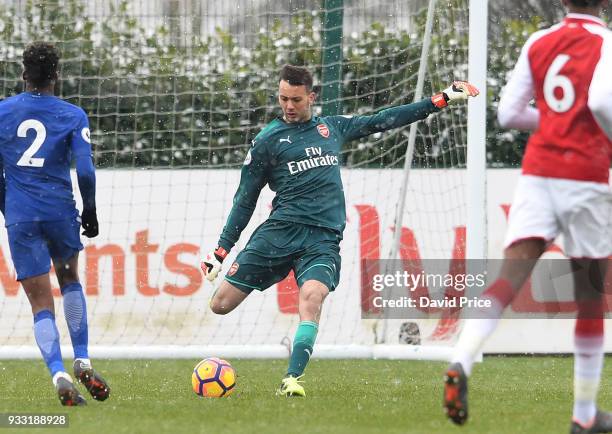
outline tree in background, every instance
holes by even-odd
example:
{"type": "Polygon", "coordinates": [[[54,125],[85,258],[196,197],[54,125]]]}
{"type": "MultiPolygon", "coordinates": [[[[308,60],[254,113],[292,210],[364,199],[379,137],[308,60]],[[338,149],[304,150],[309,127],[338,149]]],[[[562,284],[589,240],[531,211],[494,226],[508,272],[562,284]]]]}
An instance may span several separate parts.
{"type": "MultiPolygon", "coordinates": [[[[221,29],[206,37],[191,34],[188,45],[178,45],[169,25],[150,28],[128,12],[128,1],[111,2],[111,13],[104,21],[91,18],[80,0],[51,0],[43,3],[27,0],[19,15],[13,8],[0,6],[0,38],[7,43],[0,44],[0,98],[21,92],[21,51],[32,40],[46,39],[57,43],[63,55],[59,95],[87,109],[90,118],[97,167],[234,167],[242,163],[250,141],[261,127],[275,116],[276,75],[280,64],[321,65],[321,13],[309,10],[293,14],[289,26],[275,19],[266,30],[253,35],[248,48],[239,43],[239,36],[221,29]]],[[[344,109],[346,113],[362,114],[387,106],[412,101],[426,10],[414,17],[413,32],[392,29],[380,23],[373,23],[364,31],[344,38],[344,109]]],[[[498,96],[527,36],[536,29],[549,25],[548,19],[533,14],[554,9],[545,0],[512,2],[511,8],[500,0],[491,2],[491,20],[488,77],[488,164],[493,167],[509,167],[519,164],[527,135],[499,129],[495,115],[498,96]],[[506,9],[515,8],[516,19],[505,18],[506,9]]],[[[450,0],[437,8],[450,12],[440,15],[435,23],[432,59],[441,59],[449,67],[439,74],[439,65],[431,63],[428,70],[437,72],[426,84],[425,95],[454,78],[466,78],[467,40],[458,40],[443,32],[467,21],[466,0],[450,0]]],[[[415,167],[460,167],[465,164],[465,149],[457,148],[463,129],[454,127],[462,114],[456,110],[437,117],[419,128],[428,128],[430,138],[418,135],[413,163],[415,167]]],[[[365,140],[343,151],[343,163],[350,167],[402,167],[407,139],[400,133],[381,136],[378,140],[365,140]]],[[[319,66],[314,68],[316,77],[321,77],[319,66]]]]}

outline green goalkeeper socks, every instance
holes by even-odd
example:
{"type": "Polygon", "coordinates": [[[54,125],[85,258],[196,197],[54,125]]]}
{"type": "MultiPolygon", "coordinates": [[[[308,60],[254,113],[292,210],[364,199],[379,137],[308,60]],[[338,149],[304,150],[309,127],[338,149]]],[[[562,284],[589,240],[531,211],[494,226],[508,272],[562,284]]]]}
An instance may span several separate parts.
{"type": "Polygon", "coordinates": [[[294,342],[287,373],[288,376],[298,377],[302,375],[312,353],[318,330],[318,324],[312,321],[301,321],[298,327],[295,335],[294,342]]]}

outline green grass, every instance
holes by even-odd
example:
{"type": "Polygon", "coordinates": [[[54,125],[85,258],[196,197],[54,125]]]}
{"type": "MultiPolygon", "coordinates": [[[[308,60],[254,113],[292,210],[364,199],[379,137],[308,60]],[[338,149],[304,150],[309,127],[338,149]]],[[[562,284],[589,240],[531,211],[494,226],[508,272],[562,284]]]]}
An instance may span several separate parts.
{"type": "MultiPolygon", "coordinates": [[[[237,388],[231,397],[220,399],[201,399],[192,392],[190,382],[191,370],[198,360],[162,360],[96,361],[96,366],[112,384],[112,395],[108,401],[100,403],[89,399],[87,408],[61,408],[42,361],[0,361],[0,412],[26,412],[69,413],[70,428],[50,431],[107,434],[132,433],[337,433],[559,433],[568,432],[572,401],[572,359],[560,357],[487,357],[484,364],[477,365],[470,383],[470,420],[465,427],[454,427],[443,415],[441,407],[443,363],[421,362],[345,360],[312,360],[305,375],[307,398],[279,398],[273,395],[286,366],[286,361],[232,360],[238,374],[237,388]]],[[[612,364],[609,359],[604,370],[599,400],[604,408],[612,408],[611,384],[612,364]]],[[[28,430],[20,429],[13,432],[49,432],[48,429],[28,430]]],[[[0,427],[0,434],[12,432],[0,427]]]]}

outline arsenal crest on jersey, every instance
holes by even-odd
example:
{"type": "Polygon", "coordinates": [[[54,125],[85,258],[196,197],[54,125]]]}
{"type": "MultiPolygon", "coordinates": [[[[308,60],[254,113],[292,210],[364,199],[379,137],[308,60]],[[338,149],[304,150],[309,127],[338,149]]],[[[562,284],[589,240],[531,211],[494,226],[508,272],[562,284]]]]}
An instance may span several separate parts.
{"type": "Polygon", "coordinates": [[[318,132],[319,132],[322,137],[327,138],[329,137],[329,131],[328,127],[324,124],[318,124],[317,127],[318,132]]]}

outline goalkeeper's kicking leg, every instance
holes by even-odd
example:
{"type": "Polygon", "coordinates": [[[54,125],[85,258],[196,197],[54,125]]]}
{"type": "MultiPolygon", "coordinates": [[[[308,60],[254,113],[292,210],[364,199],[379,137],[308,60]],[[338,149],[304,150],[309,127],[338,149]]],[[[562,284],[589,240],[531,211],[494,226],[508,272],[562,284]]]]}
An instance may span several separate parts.
{"type": "Polygon", "coordinates": [[[86,301],[78,276],[78,252],[67,260],[63,260],[57,257],[53,259],[55,269],[64,303],[64,314],[70,335],[74,353],[74,359],[73,370],[75,378],[84,385],[93,398],[99,401],[105,401],[110,396],[110,388],[107,382],[93,369],[88,352],[88,327],[86,301]]]}
{"type": "Polygon", "coordinates": [[[227,281],[228,280],[223,280],[219,287],[214,293],[209,302],[209,306],[212,312],[219,315],[224,315],[230,313],[244,301],[249,294],[241,290],[227,281]]]}
{"type": "MultiPolygon", "coordinates": [[[[312,353],[318,330],[318,324],[323,303],[330,290],[326,285],[316,280],[307,280],[301,285],[299,299],[299,309],[300,321],[294,339],[292,351],[286,376],[283,380],[277,394],[285,396],[305,396],[304,388],[299,382],[312,353]]],[[[249,294],[245,289],[240,289],[224,279],[212,297],[209,304],[212,311],[217,314],[224,315],[231,312],[243,302],[249,294]]]]}

